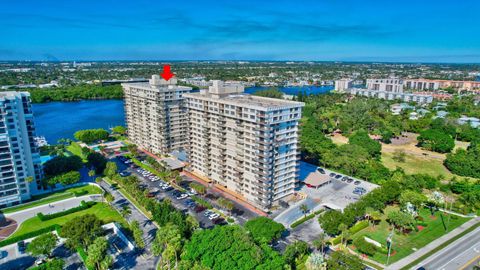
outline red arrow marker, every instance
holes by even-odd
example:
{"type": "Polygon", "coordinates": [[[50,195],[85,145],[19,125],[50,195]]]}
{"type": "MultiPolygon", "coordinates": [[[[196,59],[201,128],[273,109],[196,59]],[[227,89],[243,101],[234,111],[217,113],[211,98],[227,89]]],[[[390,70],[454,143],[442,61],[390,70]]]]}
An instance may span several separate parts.
{"type": "Polygon", "coordinates": [[[167,81],[173,77],[174,77],[174,75],[171,71],[171,69],[170,65],[164,65],[163,70],[163,72],[159,75],[163,76],[161,77],[167,81]]]}

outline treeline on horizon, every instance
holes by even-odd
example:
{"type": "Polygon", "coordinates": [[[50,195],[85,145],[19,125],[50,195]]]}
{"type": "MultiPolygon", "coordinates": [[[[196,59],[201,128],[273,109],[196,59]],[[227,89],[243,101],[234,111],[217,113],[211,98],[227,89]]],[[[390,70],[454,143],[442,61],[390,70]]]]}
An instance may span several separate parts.
{"type": "Polygon", "coordinates": [[[43,89],[40,88],[20,90],[22,91],[26,91],[30,93],[32,102],[35,103],[45,103],[55,101],[73,101],[97,99],[123,99],[123,91],[121,85],[99,86],[101,85],[79,85],[75,86],[43,89]]]}

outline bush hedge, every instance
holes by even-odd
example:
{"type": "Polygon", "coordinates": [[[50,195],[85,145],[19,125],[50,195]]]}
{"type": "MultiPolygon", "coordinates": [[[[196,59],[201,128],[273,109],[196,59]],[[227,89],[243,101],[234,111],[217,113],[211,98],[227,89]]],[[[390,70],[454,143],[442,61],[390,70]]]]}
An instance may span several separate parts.
{"type": "Polygon", "coordinates": [[[325,209],[321,209],[298,220],[291,224],[290,226],[292,229],[311,219],[315,217],[317,215],[323,212],[324,210],[325,209]]]}
{"type": "Polygon", "coordinates": [[[369,222],[365,220],[357,222],[354,226],[352,226],[349,230],[350,234],[352,234],[352,235],[368,227],[369,226],[369,222]]]}
{"type": "Polygon", "coordinates": [[[58,231],[61,227],[60,225],[56,224],[41,229],[13,237],[0,241],[0,247],[2,247],[24,240],[38,236],[42,234],[50,232],[56,230],[58,231]]]}
{"type": "Polygon", "coordinates": [[[37,213],[37,217],[42,221],[46,221],[73,213],[80,211],[85,210],[91,207],[97,203],[92,201],[86,202],[82,200],[80,206],[75,207],[67,210],[65,211],[59,212],[52,214],[48,214],[46,215],[40,212],[41,213],[37,213]]]}

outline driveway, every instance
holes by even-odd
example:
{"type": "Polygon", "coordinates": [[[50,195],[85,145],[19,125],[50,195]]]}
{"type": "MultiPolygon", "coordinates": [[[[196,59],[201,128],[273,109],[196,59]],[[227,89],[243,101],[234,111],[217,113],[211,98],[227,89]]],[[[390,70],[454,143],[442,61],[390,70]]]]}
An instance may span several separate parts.
{"type": "Polygon", "coordinates": [[[143,232],[143,236],[145,244],[145,249],[143,254],[135,251],[123,252],[118,258],[122,263],[114,262],[114,269],[155,269],[158,261],[160,257],[153,256],[151,249],[152,243],[156,233],[157,229],[156,225],[149,219],[129,201],[117,190],[112,189],[106,182],[103,181],[99,184],[115,198],[111,205],[120,212],[125,205],[131,209],[131,213],[127,218],[128,222],[135,220],[139,222],[140,227],[143,232]]]}
{"type": "Polygon", "coordinates": [[[39,206],[22,210],[16,212],[5,214],[5,217],[10,218],[16,221],[20,225],[24,221],[37,215],[37,213],[51,214],[67,210],[71,208],[79,206],[82,201],[102,200],[102,195],[85,195],[79,197],[69,198],[61,201],[53,202],[52,203],[39,206]]]}

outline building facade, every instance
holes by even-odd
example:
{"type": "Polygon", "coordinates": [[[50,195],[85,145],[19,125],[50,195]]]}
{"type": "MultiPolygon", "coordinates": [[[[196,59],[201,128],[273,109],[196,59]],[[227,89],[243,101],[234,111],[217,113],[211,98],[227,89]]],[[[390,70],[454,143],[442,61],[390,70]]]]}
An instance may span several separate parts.
{"type": "Polygon", "coordinates": [[[382,91],[386,92],[401,93],[403,92],[403,80],[395,78],[389,78],[387,79],[367,79],[366,82],[366,88],[369,90],[382,91]]]}
{"type": "Polygon", "coordinates": [[[412,93],[400,93],[384,91],[373,90],[358,88],[351,88],[346,91],[350,94],[364,96],[372,98],[384,99],[389,100],[399,100],[405,102],[414,102],[424,104],[433,102],[433,97],[432,95],[412,93]]]}
{"type": "Polygon", "coordinates": [[[169,153],[175,150],[184,150],[187,141],[188,122],[186,108],[184,105],[184,94],[192,92],[192,87],[178,86],[176,78],[172,78],[167,81],[161,78],[157,75],[153,75],[148,83],[126,83],[122,84],[125,98],[125,113],[128,137],[134,143],[141,148],[153,153],[169,153]]]}
{"type": "Polygon", "coordinates": [[[253,96],[243,93],[243,86],[239,84],[229,84],[219,81],[213,81],[213,85],[199,93],[185,94],[189,120],[189,144],[188,152],[191,172],[241,199],[250,203],[263,210],[267,210],[277,201],[293,193],[298,179],[299,152],[298,145],[298,124],[301,117],[301,111],[304,103],[253,96]]]}
{"type": "Polygon", "coordinates": [[[42,189],[41,181],[42,171],[39,151],[34,138],[36,135],[34,121],[30,101],[30,94],[27,92],[1,92],[0,95],[0,207],[8,206],[20,203],[31,198],[31,194],[42,189]]]}
{"type": "Polygon", "coordinates": [[[444,80],[418,79],[408,79],[404,81],[404,85],[406,89],[419,90],[424,90],[435,91],[440,89],[451,88],[461,91],[469,91],[473,92],[480,93],[480,81],[466,81],[444,80]]]}
{"type": "Polygon", "coordinates": [[[336,92],[343,93],[347,91],[348,89],[353,87],[353,80],[349,79],[341,79],[335,81],[335,88],[334,88],[336,92]]]}

